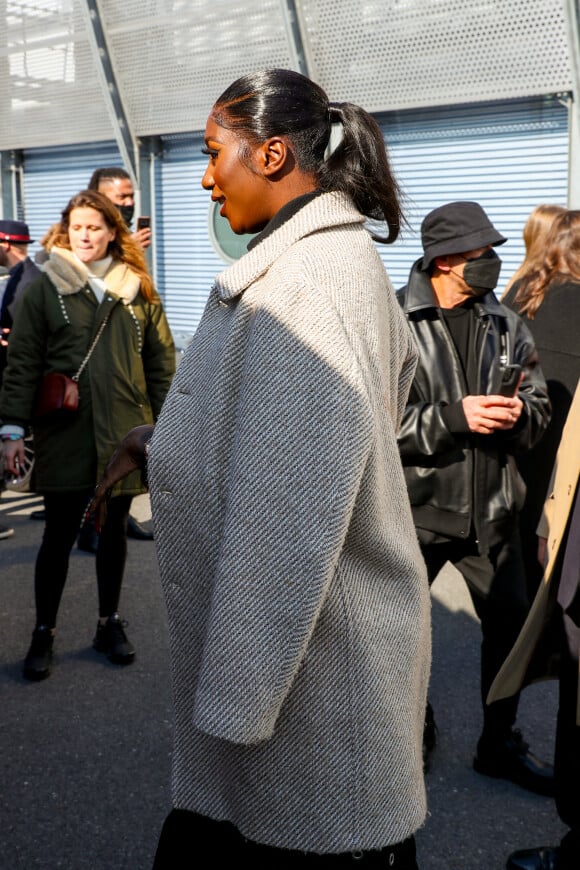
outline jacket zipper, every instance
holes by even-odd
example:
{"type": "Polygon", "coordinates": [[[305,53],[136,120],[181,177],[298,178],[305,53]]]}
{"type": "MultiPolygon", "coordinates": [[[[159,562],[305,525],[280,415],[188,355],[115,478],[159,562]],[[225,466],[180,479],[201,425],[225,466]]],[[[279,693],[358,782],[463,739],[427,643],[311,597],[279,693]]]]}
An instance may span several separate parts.
{"type": "MultiPolygon", "coordinates": [[[[485,532],[485,524],[480,521],[481,501],[478,497],[478,486],[479,476],[485,469],[485,455],[478,449],[479,438],[487,436],[477,436],[473,452],[472,502],[473,510],[473,522],[476,546],[481,554],[489,550],[487,536],[485,532]]],[[[490,319],[484,319],[478,314],[476,323],[477,329],[481,331],[481,339],[477,336],[479,343],[479,353],[477,374],[478,380],[478,392],[482,396],[484,387],[482,380],[482,368],[486,342],[490,327],[490,319]]]]}
{"type": "MultiPolygon", "coordinates": [[[[443,329],[447,344],[456,363],[458,372],[462,383],[462,391],[464,396],[468,394],[468,385],[461,361],[444,318],[441,313],[440,309],[437,309],[438,317],[443,329]]],[[[471,454],[475,455],[475,451],[468,450],[467,455],[469,466],[468,473],[471,477],[471,485],[472,493],[471,497],[470,514],[468,518],[468,527],[463,539],[468,539],[472,523],[474,523],[475,508],[474,497],[474,463],[471,454]]]]}

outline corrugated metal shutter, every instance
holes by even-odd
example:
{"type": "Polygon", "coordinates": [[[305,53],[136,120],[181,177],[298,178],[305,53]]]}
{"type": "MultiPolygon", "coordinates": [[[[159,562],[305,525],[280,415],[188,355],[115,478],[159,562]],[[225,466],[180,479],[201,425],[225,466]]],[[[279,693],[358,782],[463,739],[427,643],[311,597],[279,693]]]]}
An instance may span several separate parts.
{"type": "Polygon", "coordinates": [[[442,108],[387,115],[380,118],[394,170],[406,196],[406,215],[411,227],[404,229],[401,239],[391,246],[379,245],[378,249],[396,289],[406,283],[411,265],[421,255],[420,224],[424,216],[432,209],[447,202],[458,200],[476,200],[485,208],[495,226],[509,239],[498,251],[503,261],[498,294],[524,258],[523,226],[534,207],[542,203],[567,205],[568,155],[568,110],[556,98],[546,97],[504,103],[442,108]]]}
{"type": "MultiPolygon", "coordinates": [[[[566,205],[568,161],[568,111],[557,99],[540,98],[499,104],[452,107],[391,114],[380,117],[395,171],[406,196],[406,212],[410,225],[394,246],[377,246],[396,288],[406,283],[410,267],[421,254],[419,230],[421,220],[428,211],[446,201],[471,198],[480,202],[500,231],[510,239],[500,250],[504,262],[498,293],[525,256],[521,232],[531,210],[542,201],[566,205]]],[[[208,228],[209,195],[200,184],[207,160],[200,152],[203,137],[199,134],[166,137],[162,159],[157,163],[155,237],[157,248],[157,280],[174,334],[195,332],[215,276],[227,265],[212,249],[208,228]]],[[[24,185],[26,216],[34,238],[38,239],[57,218],[70,196],[85,186],[95,166],[119,165],[121,158],[113,142],[67,149],[41,149],[25,152],[24,185]]]]}
{"type": "Polygon", "coordinates": [[[52,225],[59,220],[61,212],[73,195],[86,188],[94,169],[104,166],[123,166],[122,159],[115,143],[104,142],[90,145],[77,145],[66,148],[58,148],[36,149],[24,152],[24,213],[32,236],[37,242],[29,251],[32,257],[40,246],[38,242],[52,225]]]}
{"type": "Polygon", "coordinates": [[[163,298],[169,321],[177,341],[179,332],[193,333],[199,321],[215,277],[226,265],[213,249],[209,238],[208,223],[210,196],[201,186],[201,180],[207,164],[207,157],[201,154],[203,138],[201,134],[194,136],[172,137],[164,140],[156,204],[157,224],[155,231],[157,244],[158,286],[163,298]]]}
{"type": "MultiPolygon", "coordinates": [[[[524,257],[522,229],[534,206],[547,202],[566,205],[568,166],[568,117],[566,107],[553,97],[388,114],[380,118],[394,169],[405,194],[405,212],[410,225],[393,246],[378,245],[379,252],[396,288],[406,283],[412,263],[421,255],[420,222],[427,212],[448,201],[470,199],[480,202],[500,231],[510,239],[501,249],[503,264],[498,294],[524,257]]],[[[212,250],[208,230],[209,195],[199,186],[207,160],[200,152],[202,136],[166,139],[161,175],[159,211],[163,225],[163,256],[159,260],[160,288],[163,292],[172,328],[192,333],[197,325],[215,275],[227,265],[212,250]]]]}

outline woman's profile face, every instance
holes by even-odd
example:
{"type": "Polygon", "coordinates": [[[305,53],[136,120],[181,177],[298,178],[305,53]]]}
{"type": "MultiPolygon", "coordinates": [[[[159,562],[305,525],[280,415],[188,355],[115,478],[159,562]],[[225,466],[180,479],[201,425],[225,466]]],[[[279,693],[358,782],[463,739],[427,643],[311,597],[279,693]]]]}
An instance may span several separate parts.
{"type": "Polygon", "coordinates": [[[242,141],[239,136],[233,131],[220,126],[210,118],[206,124],[204,153],[208,154],[209,161],[201,183],[205,190],[211,190],[211,200],[221,204],[220,214],[229,221],[232,231],[239,234],[257,232],[265,226],[272,216],[267,198],[268,184],[259,170],[259,164],[256,150],[250,156],[250,162],[255,164],[256,172],[252,171],[238,156],[242,141]]]}
{"type": "Polygon", "coordinates": [[[109,244],[115,237],[115,231],[108,226],[101,212],[91,207],[80,207],[72,209],[69,218],[69,227],[68,232],[71,249],[83,263],[88,264],[103,259],[107,254],[109,244]]]}

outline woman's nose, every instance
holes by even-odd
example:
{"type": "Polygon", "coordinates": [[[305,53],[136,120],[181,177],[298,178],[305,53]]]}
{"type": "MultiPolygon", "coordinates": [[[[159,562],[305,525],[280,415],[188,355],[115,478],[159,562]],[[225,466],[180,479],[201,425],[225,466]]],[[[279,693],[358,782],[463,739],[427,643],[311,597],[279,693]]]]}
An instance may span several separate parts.
{"type": "Polygon", "coordinates": [[[207,190],[212,189],[215,183],[211,172],[210,166],[208,165],[202,178],[201,183],[202,187],[207,190]]]}

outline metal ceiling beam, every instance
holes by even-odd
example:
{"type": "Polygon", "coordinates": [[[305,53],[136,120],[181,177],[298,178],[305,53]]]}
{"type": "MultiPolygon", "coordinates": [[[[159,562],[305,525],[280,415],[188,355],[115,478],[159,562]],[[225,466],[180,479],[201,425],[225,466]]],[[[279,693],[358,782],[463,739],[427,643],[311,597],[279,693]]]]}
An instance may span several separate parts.
{"type": "Polygon", "coordinates": [[[565,0],[566,31],[568,39],[570,63],[573,87],[572,98],[569,102],[569,156],[568,189],[568,208],[580,208],[580,12],[578,0],[565,0]]]}
{"type": "Polygon", "coordinates": [[[139,188],[139,148],[137,139],[133,134],[127,114],[125,110],[113,67],[111,61],[97,0],[81,0],[81,6],[86,20],[88,37],[95,61],[95,66],[101,80],[104,100],[106,104],[111,120],[115,137],[126,169],[132,177],[135,187],[139,188]]]}
{"type": "Polygon", "coordinates": [[[303,34],[303,27],[298,6],[296,0],[280,0],[280,6],[289,44],[294,68],[299,72],[312,79],[312,65],[309,58],[303,34]]]}

